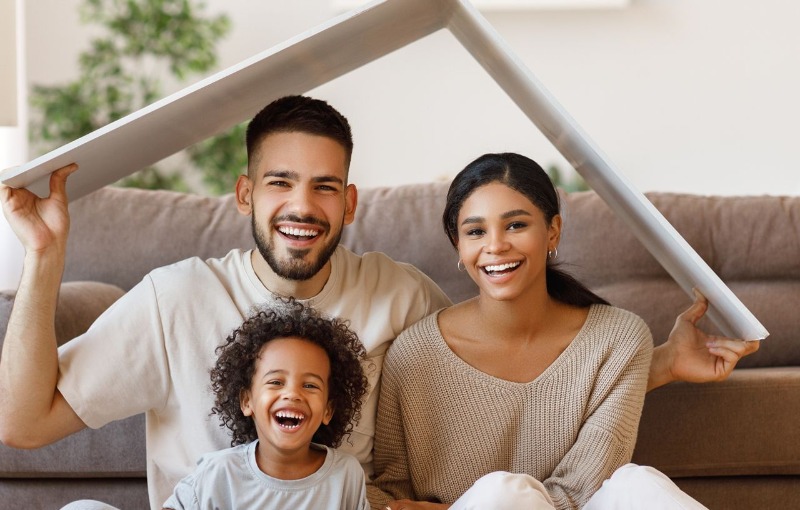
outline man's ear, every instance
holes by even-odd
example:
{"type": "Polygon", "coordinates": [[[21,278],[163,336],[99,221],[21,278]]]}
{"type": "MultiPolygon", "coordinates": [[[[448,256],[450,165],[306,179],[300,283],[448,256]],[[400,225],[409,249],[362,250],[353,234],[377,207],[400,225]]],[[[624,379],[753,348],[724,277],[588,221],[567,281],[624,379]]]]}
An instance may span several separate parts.
{"type": "Polygon", "coordinates": [[[331,421],[334,414],[334,410],[333,401],[329,400],[326,407],[325,411],[323,415],[322,424],[327,426],[331,421]]]}
{"type": "Polygon", "coordinates": [[[244,389],[240,391],[239,400],[240,398],[240,408],[243,414],[248,417],[253,415],[253,410],[250,403],[250,394],[249,390],[244,389]]]}
{"type": "Polygon", "coordinates": [[[238,177],[235,188],[235,197],[238,211],[245,216],[252,214],[253,209],[252,202],[253,183],[248,176],[243,174],[238,177]]]}
{"type": "Polygon", "coordinates": [[[344,224],[349,225],[354,221],[358,198],[358,194],[356,186],[353,184],[348,184],[345,190],[345,207],[344,224]]]}

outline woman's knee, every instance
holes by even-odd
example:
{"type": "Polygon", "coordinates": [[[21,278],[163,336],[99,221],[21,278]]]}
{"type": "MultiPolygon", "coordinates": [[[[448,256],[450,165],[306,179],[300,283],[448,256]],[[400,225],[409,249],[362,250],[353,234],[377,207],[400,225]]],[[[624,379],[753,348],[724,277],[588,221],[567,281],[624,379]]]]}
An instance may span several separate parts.
{"type": "Polygon", "coordinates": [[[497,510],[515,510],[521,508],[536,510],[553,510],[553,504],[543,484],[529,475],[498,471],[486,475],[477,480],[467,492],[451,507],[455,510],[475,510],[489,508],[497,510]]]}
{"type": "Polygon", "coordinates": [[[117,508],[102,502],[93,500],[79,500],[68,504],[62,507],[61,510],[118,510],[117,508]]]}
{"type": "Polygon", "coordinates": [[[663,510],[701,510],[706,508],[680,489],[669,477],[652,467],[633,464],[626,464],[616,470],[608,480],[604,481],[601,487],[585,506],[585,510],[604,509],[639,509],[646,502],[648,508],[663,510]]]}

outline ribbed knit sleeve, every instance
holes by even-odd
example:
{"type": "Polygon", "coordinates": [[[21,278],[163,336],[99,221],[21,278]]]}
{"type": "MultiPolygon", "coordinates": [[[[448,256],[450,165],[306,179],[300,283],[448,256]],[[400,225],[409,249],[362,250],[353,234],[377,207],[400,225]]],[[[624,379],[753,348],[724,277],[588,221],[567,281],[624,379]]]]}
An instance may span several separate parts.
{"type": "MultiPolygon", "coordinates": [[[[603,481],[610,477],[616,469],[631,461],[645,395],[652,352],[652,340],[648,327],[639,319],[631,314],[621,314],[614,320],[606,321],[602,329],[614,346],[600,362],[595,371],[595,385],[583,411],[585,419],[574,444],[544,483],[557,509],[581,508],[600,487],[603,481]]],[[[564,406],[575,405],[565,401],[564,406]]]]}
{"type": "Polygon", "coordinates": [[[375,486],[385,493],[372,503],[376,509],[388,499],[403,498],[452,503],[483,475],[496,471],[524,472],[543,482],[558,509],[580,508],[612,473],[631,458],[646,387],[653,341],[644,322],[632,313],[604,305],[592,306],[583,328],[561,355],[539,377],[528,383],[515,383],[490,376],[465,363],[450,350],[438,329],[437,314],[427,317],[401,334],[388,351],[384,365],[375,444],[375,486]]]}

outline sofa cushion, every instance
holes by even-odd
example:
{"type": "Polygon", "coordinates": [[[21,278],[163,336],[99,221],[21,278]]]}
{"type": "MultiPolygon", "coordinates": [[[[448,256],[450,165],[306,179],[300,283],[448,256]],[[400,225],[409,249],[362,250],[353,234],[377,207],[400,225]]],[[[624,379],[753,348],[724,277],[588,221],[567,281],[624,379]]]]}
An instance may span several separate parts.
{"type": "Polygon", "coordinates": [[[647,393],[633,462],[656,467],[671,477],[704,477],[750,475],[800,475],[800,431],[796,417],[800,415],[800,367],[760,368],[735,370],[728,380],[719,383],[705,384],[674,383],[647,393]]]}
{"type": "MultiPolygon", "coordinates": [[[[84,281],[85,282],[67,282],[61,285],[57,304],[55,324],[57,341],[59,345],[85,332],[98,316],[126,292],[117,286],[105,283],[84,281]]],[[[0,346],[3,341],[16,294],[15,290],[0,292],[0,346]]]]}
{"type": "Polygon", "coordinates": [[[237,212],[233,195],[218,197],[207,197],[170,191],[106,187],[89,194],[70,204],[71,226],[63,281],[91,280],[109,282],[128,291],[153,269],[195,256],[205,259],[224,255],[233,248],[249,249],[254,246],[249,219],[237,212]]]}
{"type": "Polygon", "coordinates": [[[86,429],[45,447],[32,450],[15,449],[0,445],[0,478],[50,478],[73,477],[98,478],[133,477],[146,477],[145,434],[144,415],[140,414],[123,420],[113,422],[99,429],[86,429]]]}
{"type": "MultiPolygon", "coordinates": [[[[800,344],[797,340],[796,310],[800,308],[800,232],[800,197],[720,197],[657,193],[648,193],[647,197],[748,308],[770,333],[757,352],[741,361],[740,367],[800,366],[800,344]]],[[[685,294],[627,227],[594,192],[580,192],[565,196],[563,201],[564,223],[559,259],[565,269],[615,305],[631,310],[640,315],[652,330],[655,342],[660,343],[666,339],[677,315],[691,304],[691,298],[685,294]]],[[[714,335],[720,331],[705,318],[699,326],[714,335]]]]}
{"type": "Polygon", "coordinates": [[[448,183],[433,183],[409,185],[391,188],[376,188],[360,191],[355,221],[343,231],[342,244],[357,253],[380,251],[399,261],[411,263],[433,279],[453,301],[458,302],[475,295],[478,289],[465,272],[457,271],[458,255],[450,244],[443,230],[441,219],[444,208],[448,183]]]}
{"type": "MultiPolygon", "coordinates": [[[[17,477],[45,478],[71,476],[109,477],[128,476],[145,476],[145,462],[144,416],[141,415],[110,424],[99,430],[84,430],[47,447],[34,450],[19,450],[0,445],[0,477],[17,477]]],[[[56,312],[56,336],[59,345],[85,332],[98,316],[125,293],[122,289],[114,285],[97,282],[67,282],[61,285],[56,312]]],[[[0,346],[2,343],[15,295],[14,291],[5,291],[0,294],[0,346]]]]}

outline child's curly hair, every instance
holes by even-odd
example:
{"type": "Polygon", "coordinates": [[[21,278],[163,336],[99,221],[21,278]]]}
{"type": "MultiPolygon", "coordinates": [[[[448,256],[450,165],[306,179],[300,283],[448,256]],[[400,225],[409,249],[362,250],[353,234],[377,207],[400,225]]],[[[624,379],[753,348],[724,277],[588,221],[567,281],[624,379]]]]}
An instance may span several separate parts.
{"type": "Polygon", "coordinates": [[[367,354],[356,334],[349,329],[347,322],[340,319],[322,317],[314,310],[292,299],[279,299],[279,303],[257,311],[229,335],[225,343],[217,348],[218,360],[210,373],[215,402],[211,413],[220,415],[221,427],[228,427],[232,434],[231,446],[247,443],[258,438],[254,421],[243,414],[240,405],[240,393],[250,388],[258,357],[264,345],[273,340],[290,337],[298,337],[323,347],[330,361],[329,399],[335,412],[328,426],[322,424],[312,437],[313,442],[333,447],[339,446],[345,435],[349,435],[355,423],[360,419],[361,401],[368,388],[368,382],[361,364],[367,354]]]}

